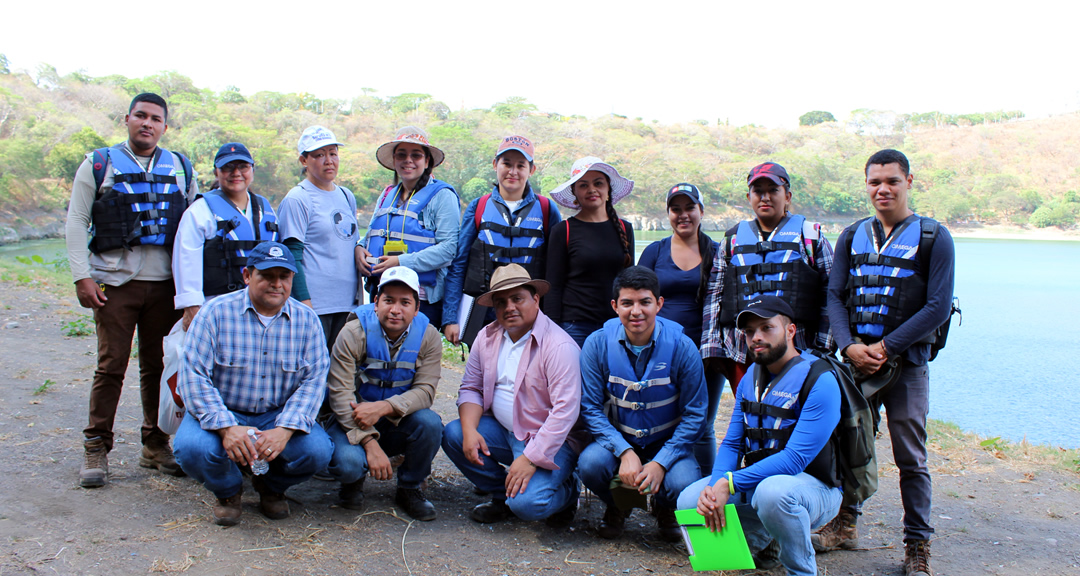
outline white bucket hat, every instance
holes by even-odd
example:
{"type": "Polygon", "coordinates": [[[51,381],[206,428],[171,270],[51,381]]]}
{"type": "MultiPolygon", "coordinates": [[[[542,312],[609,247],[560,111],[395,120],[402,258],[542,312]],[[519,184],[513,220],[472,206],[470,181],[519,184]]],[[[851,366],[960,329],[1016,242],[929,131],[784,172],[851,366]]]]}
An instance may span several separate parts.
{"type": "Polygon", "coordinates": [[[395,170],[393,157],[396,146],[402,143],[410,143],[419,145],[426,148],[430,151],[433,162],[432,168],[436,167],[443,162],[445,155],[440,149],[429,144],[427,132],[415,126],[406,126],[398,130],[394,139],[381,145],[376,152],[377,159],[381,165],[390,170],[395,170]]]}
{"type": "Polygon", "coordinates": [[[323,126],[315,125],[305,129],[300,138],[297,146],[298,154],[302,154],[313,151],[326,146],[333,145],[344,145],[344,143],[338,141],[332,132],[323,126]]]}
{"type": "Polygon", "coordinates": [[[569,180],[560,185],[549,194],[552,199],[562,206],[573,209],[579,208],[572,192],[572,186],[589,170],[602,172],[607,175],[610,181],[610,189],[611,201],[613,205],[630,194],[633,189],[634,182],[619,175],[618,171],[610,165],[603,162],[600,158],[590,156],[581,158],[574,162],[571,171],[571,176],[569,180]]]}

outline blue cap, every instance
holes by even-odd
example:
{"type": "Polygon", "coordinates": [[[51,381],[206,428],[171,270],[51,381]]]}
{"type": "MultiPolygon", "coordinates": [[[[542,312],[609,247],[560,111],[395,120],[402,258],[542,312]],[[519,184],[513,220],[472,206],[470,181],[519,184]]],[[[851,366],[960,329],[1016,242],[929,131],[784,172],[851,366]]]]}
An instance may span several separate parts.
{"type": "Polygon", "coordinates": [[[230,162],[239,160],[254,165],[252,156],[246,147],[242,144],[238,142],[230,142],[221,146],[218,151],[214,162],[215,168],[221,168],[230,162]]]}
{"type": "Polygon", "coordinates": [[[248,253],[247,264],[259,270],[264,270],[276,267],[284,268],[296,273],[297,269],[294,257],[289,249],[281,243],[269,241],[266,241],[259,244],[248,253]]]}

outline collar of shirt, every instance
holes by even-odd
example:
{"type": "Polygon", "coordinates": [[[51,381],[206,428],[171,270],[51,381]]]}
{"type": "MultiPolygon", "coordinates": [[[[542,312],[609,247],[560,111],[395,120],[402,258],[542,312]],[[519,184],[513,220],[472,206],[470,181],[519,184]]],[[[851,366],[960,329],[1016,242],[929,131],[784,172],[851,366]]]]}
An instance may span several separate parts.
{"type": "Polygon", "coordinates": [[[389,350],[393,353],[393,350],[401,345],[407,337],[412,327],[412,321],[397,339],[391,340],[384,329],[380,324],[380,328],[383,337],[387,342],[389,350]]]}
{"type": "Polygon", "coordinates": [[[511,340],[509,334],[504,331],[502,340],[500,346],[497,363],[496,384],[508,384],[512,386],[516,379],[518,368],[523,351],[526,345],[530,340],[532,333],[531,329],[515,342],[511,340]]]}
{"type": "MultiPolygon", "coordinates": [[[[279,315],[292,319],[291,308],[294,299],[290,297],[286,299],[285,303],[282,307],[278,314],[274,315],[274,319],[279,315]]],[[[251,301],[249,291],[250,287],[244,289],[243,305],[245,313],[249,309],[257,315],[258,314],[251,301]]]]}

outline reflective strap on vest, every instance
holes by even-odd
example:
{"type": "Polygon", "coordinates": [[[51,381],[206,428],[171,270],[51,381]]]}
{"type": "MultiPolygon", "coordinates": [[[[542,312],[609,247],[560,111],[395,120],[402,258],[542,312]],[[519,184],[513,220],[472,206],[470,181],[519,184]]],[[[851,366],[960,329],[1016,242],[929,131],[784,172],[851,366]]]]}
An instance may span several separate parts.
{"type": "Polygon", "coordinates": [[[863,265],[876,265],[909,270],[917,270],[914,260],[901,258],[875,253],[862,253],[850,256],[850,267],[856,267],[863,265]]]}
{"type": "Polygon", "coordinates": [[[613,396],[609,394],[610,401],[619,407],[632,410],[647,410],[666,406],[675,402],[679,399],[679,393],[662,401],[650,402],[632,402],[613,396]]]}
{"type": "Polygon", "coordinates": [[[114,182],[119,183],[161,183],[177,185],[177,178],[173,175],[166,175],[151,173],[142,172],[138,173],[130,173],[118,174],[114,176],[114,182]]]}
{"type": "Polygon", "coordinates": [[[395,231],[390,231],[389,233],[384,229],[370,229],[367,236],[368,238],[377,237],[384,237],[390,239],[399,239],[405,241],[415,242],[435,245],[436,240],[433,238],[409,234],[405,234],[395,231]]]}
{"type": "Polygon", "coordinates": [[[363,370],[357,372],[356,376],[363,382],[361,383],[377,386],[383,388],[394,388],[412,385],[412,379],[400,381],[380,380],[371,379],[363,370]]]}
{"type": "MultiPolygon", "coordinates": [[[[613,375],[609,375],[608,381],[615,384],[620,384],[630,390],[639,391],[653,386],[668,385],[671,383],[670,377],[642,381],[640,382],[627,380],[613,375]]],[[[658,405],[661,406],[671,402],[666,402],[658,405]]]]}
{"type": "Polygon", "coordinates": [[[535,229],[518,226],[508,226],[494,222],[486,221],[481,224],[480,230],[490,230],[507,238],[521,238],[525,237],[544,238],[543,229],[535,229]]]}
{"type": "Polygon", "coordinates": [[[676,426],[681,422],[681,418],[677,418],[662,425],[646,429],[635,429],[617,422],[612,423],[622,432],[631,435],[637,438],[643,438],[663,431],[676,426]]]}
{"type": "Polygon", "coordinates": [[[780,429],[756,428],[748,428],[744,430],[744,439],[765,442],[772,440],[776,440],[784,446],[794,430],[794,426],[780,429]]]}
{"type": "Polygon", "coordinates": [[[745,414],[750,414],[758,416],[770,416],[776,418],[796,419],[798,415],[794,410],[759,402],[754,402],[747,400],[740,401],[740,409],[745,414]]]}
{"type": "Polygon", "coordinates": [[[397,215],[402,215],[419,221],[419,217],[418,213],[410,210],[404,210],[392,207],[378,209],[374,213],[372,218],[377,218],[388,214],[397,215]]]}

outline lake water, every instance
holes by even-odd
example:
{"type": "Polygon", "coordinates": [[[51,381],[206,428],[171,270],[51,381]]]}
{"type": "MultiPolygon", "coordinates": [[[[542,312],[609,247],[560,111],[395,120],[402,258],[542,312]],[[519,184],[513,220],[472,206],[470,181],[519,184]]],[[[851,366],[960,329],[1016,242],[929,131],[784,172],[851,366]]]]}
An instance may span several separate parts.
{"type": "MultiPolygon", "coordinates": [[[[1032,443],[1048,443],[1071,448],[1080,447],[1080,428],[1071,417],[1080,387],[1080,242],[1015,241],[960,239],[956,241],[957,267],[955,291],[963,311],[962,326],[955,316],[947,346],[931,365],[931,418],[954,422],[962,428],[987,436],[1000,436],[1016,442],[1026,437],[1032,443]]],[[[48,240],[0,247],[0,258],[39,254],[49,261],[64,252],[63,240],[48,240]]],[[[661,232],[637,232],[638,252],[653,241],[668,235],[661,232]]]]}

